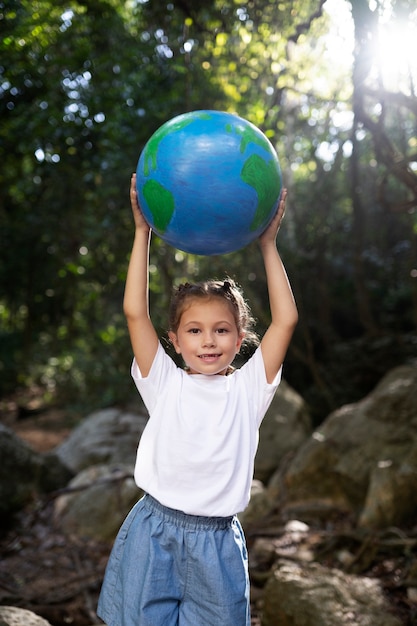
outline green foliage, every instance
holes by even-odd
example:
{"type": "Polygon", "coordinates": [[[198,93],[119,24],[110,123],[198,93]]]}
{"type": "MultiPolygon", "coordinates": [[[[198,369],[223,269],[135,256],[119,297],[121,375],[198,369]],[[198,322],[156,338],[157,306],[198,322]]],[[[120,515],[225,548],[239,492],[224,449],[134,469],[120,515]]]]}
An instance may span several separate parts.
{"type": "MultiPolygon", "coordinates": [[[[353,3],[359,51],[354,65],[333,63],[324,37],[330,25],[322,3],[300,0],[243,2],[239,0],[159,3],[108,0],[50,1],[9,0],[0,4],[0,279],[0,394],[10,394],[16,387],[41,383],[47,397],[83,408],[124,402],[132,389],[129,376],[130,347],[121,308],[128,257],[133,235],[128,196],[129,179],[145,142],[162,123],[184,111],[207,108],[236,112],[261,128],[276,147],[290,193],[288,215],[278,239],[302,315],[287,361],[286,378],[313,403],[318,414],[364,391],[357,381],[344,387],[343,359],[350,374],[358,346],[366,345],[366,339],[415,332],[417,313],[415,204],[411,189],[416,177],[411,161],[416,149],[416,96],[408,91],[392,93],[374,90],[375,68],[371,70],[365,44],[378,16],[366,4],[368,21],[361,23],[353,3]],[[401,167],[401,154],[409,170],[401,167]]],[[[269,323],[262,261],[256,244],[226,257],[206,258],[187,255],[155,239],[152,245],[150,283],[153,318],[162,337],[165,331],[167,303],[172,285],[188,277],[233,275],[242,285],[262,331],[269,323]]],[[[384,366],[390,367],[408,355],[408,350],[384,351],[384,366]]]]}

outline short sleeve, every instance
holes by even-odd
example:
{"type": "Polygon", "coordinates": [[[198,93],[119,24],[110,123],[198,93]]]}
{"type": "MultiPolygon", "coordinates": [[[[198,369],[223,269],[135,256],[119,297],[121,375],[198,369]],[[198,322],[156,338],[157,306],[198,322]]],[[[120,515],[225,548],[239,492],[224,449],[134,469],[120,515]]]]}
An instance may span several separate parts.
{"type": "Polygon", "coordinates": [[[159,343],[157,351],[148,376],[143,377],[135,358],[133,361],[131,369],[131,374],[135,384],[139,392],[148,411],[151,413],[162,390],[165,389],[169,379],[174,371],[178,369],[176,365],[173,361],[167,354],[161,344],[159,343]]]}
{"type": "Polygon", "coordinates": [[[258,426],[261,423],[271,403],[277,389],[281,381],[282,375],[282,365],[272,383],[268,383],[266,376],[261,348],[259,345],[251,358],[235,373],[243,378],[244,383],[253,394],[252,398],[256,404],[257,408],[256,413],[258,426]]]}

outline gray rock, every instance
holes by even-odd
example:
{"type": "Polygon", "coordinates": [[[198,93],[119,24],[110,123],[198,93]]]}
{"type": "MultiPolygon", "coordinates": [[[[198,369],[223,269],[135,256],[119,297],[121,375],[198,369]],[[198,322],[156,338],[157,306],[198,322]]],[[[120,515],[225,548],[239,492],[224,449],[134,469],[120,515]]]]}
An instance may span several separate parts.
{"type": "Polygon", "coordinates": [[[345,406],[331,414],[310,438],[298,451],[285,474],[285,506],[298,517],[303,508],[340,509],[356,515],[363,525],[382,528],[386,523],[401,524],[410,520],[417,512],[417,500],[409,496],[416,491],[417,461],[417,402],[417,367],[403,366],[389,372],[370,395],[358,403],[345,406]]]}
{"type": "Polygon", "coordinates": [[[61,488],[70,480],[72,474],[60,461],[54,454],[39,454],[32,449],[11,430],[0,423],[0,515],[7,518],[27,504],[36,494],[48,492],[61,488]]]}
{"type": "Polygon", "coordinates": [[[298,564],[291,561],[280,560],[275,568],[265,587],[262,626],[389,626],[401,626],[402,621],[390,613],[390,608],[384,597],[380,584],[377,580],[364,577],[348,575],[336,569],[327,568],[315,563],[306,563],[298,564]]]}
{"type": "Polygon", "coordinates": [[[405,458],[400,462],[387,459],[378,463],[371,471],[369,485],[363,509],[359,518],[359,526],[373,528],[380,528],[394,526],[401,522],[415,518],[416,507],[415,496],[417,492],[417,441],[415,441],[405,458]]]}
{"type": "Polygon", "coordinates": [[[11,606],[0,606],[0,626],[51,626],[49,622],[28,610],[11,606]]]}
{"type": "Polygon", "coordinates": [[[64,494],[55,500],[55,519],[64,532],[103,541],[113,541],[123,521],[133,504],[141,497],[142,493],[133,481],[133,467],[121,464],[116,466],[112,465],[94,466],[80,472],[69,484],[69,493],[64,494]]]}
{"type": "Polygon", "coordinates": [[[262,482],[255,479],[252,481],[251,490],[251,494],[249,503],[245,510],[239,514],[239,519],[245,529],[250,527],[254,527],[267,517],[267,516],[274,507],[275,503],[268,493],[262,482]]]}
{"type": "Polygon", "coordinates": [[[281,462],[289,453],[294,452],[309,438],[313,430],[310,416],[306,404],[300,395],[283,380],[279,386],[274,398],[262,423],[260,429],[259,445],[255,461],[255,478],[266,484],[281,462]]]}
{"type": "Polygon", "coordinates": [[[134,464],[138,442],[147,420],[147,414],[126,413],[116,408],[110,408],[95,412],[81,422],[61,445],[56,448],[55,452],[59,459],[75,473],[93,465],[122,463],[129,464],[134,464]]]}

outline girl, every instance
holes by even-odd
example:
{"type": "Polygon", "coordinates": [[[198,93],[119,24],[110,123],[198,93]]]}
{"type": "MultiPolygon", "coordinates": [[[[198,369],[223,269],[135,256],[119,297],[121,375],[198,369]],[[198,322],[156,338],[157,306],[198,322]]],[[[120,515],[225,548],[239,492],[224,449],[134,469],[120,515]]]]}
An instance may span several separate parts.
{"type": "Polygon", "coordinates": [[[135,468],[135,481],[146,494],[132,509],[120,530],[110,557],[99,601],[98,614],[110,626],[250,626],[248,565],[245,540],[236,514],[244,510],[249,500],[259,427],[280,381],[282,365],[298,316],[291,289],[276,247],[276,236],[285,211],[286,189],[282,194],[276,215],[259,240],[266,272],[271,314],[271,323],[254,354],[240,369],[234,370],[230,365],[250,332],[252,317],[240,291],[231,279],[182,285],[174,292],[169,319],[169,339],[185,363],[186,369],[178,368],[162,347],[149,315],[148,298],[148,273],[150,230],[138,206],[135,175],[131,179],[130,197],[136,230],[126,283],[124,308],[134,354],[132,376],[148,410],[150,417],[139,443],[135,468]]]}

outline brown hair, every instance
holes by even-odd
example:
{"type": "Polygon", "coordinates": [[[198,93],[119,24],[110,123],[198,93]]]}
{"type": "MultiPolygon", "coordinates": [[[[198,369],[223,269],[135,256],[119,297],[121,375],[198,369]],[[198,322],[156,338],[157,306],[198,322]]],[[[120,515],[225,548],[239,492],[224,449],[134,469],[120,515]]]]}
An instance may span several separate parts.
{"type": "Polygon", "coordinates": [[[250,308],[244,298],[240,288],[233,279],[226,277],[226,280],[221,280],[211,279],[194,283],[187,282],[180,285],[173,290],[169,311],[169,329],[175,333],[177,332],[181,317],[191,298],[209,299],[215,297],[224,298],[230,305],[236,324],[239,333],[244,335],[243,342],[257,345],[260,341],[257,335],[252,329],[255,321],[252,316],[250,308]]]}

